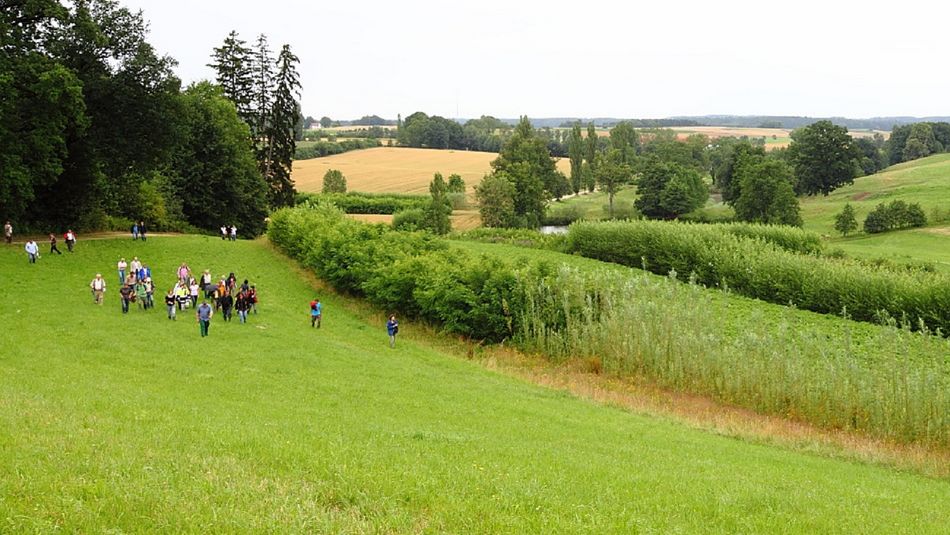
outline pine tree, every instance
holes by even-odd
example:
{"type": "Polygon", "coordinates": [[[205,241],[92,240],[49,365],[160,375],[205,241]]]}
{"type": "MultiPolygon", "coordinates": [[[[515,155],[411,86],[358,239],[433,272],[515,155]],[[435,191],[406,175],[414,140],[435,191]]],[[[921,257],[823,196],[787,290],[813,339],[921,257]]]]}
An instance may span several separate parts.
{"type": "Polygon", "coordinates": [[[269,123],[264,135],[267,148],[261,159],[262,173],[269,186],[269,200],[272,207],[288,206],[293,204],[295,192],[293,181],[291,177],[292,164],[296,147],[294,132],[300,113],[298,98],[300,87],[297,65],[300,61],[291,51],[289,45],[284,44],[278,57],[273,104],[269,123]]]}
{"type": "Polygon", "coordinates": [[[239,116],[250,125],[254,124],[253,96],[252,87],[254,82],[252,68],[252,57],[251,50],[246,46],[246,42],[240,39],[236,31],[231,31],[221,47],[215,48],[212,57],[212,62],[208,66],[213,68],[216,72],[216,83],[222,88],[224,96],[234,103],[239,116]]]}
{"type": "Polygon", "coordinates": [[[258,153],[266,149],[261,141],[266,138],[261,137],[267,130],[273,104],[274,94],[274,67],[266,35],[262,34],[258,37],[256,48],[250,58],[250,68],[253,79],[250,98],[254,116],[254,122],[250,124],[252,135],[256,141],[258,153]]]}

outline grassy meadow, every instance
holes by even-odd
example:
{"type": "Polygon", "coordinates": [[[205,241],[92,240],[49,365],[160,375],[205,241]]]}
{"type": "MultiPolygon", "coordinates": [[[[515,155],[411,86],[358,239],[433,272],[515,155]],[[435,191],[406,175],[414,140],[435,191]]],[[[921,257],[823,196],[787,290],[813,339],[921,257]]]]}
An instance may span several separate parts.
{"type": "Polygon", "coordinates": [[[327,292],[262,241],[229,243],[210,237],[182,236],[135,242],[125,240],[80,241],[76,254],[42,258],[30,266],[19,247],[0,247],[0,289],[7,298],[0,314],[0,530],[7,532],[469,532],[538,532],[607,533],[662,532],[944,533],[950,488],[945,480],[749,443],[594,404],[483,369],[479,364],[441,354],[411,322],[403,321],[398,348],[388,349],[382,315],[355,312],[345,299],[327,292]],[[258,285],[261,311],[246,325],[214,318],[209,338],[200,338],[192,315],[168,321],[162,308],[120,314],[114,267],[119,256],[137,256],[150,265],[161,289],[169,286],[180,262],[218,274],[232,271],[258,285]],[[98,270],[110,283],[105,306],[93,305],[87,284],[98,270]],[[309,328],[307,303],[317,294],[325,304],[322,329],[309,328]]]}
{"type": "MultiPolygon", "coordinates": [[[[461,174],[470,196],[474,197],[474,188],[491,169],[490,164],[497,157],[497,153],[396,147],[378,147],[325,157],[298,161],[294,161],[293,174],[297,189],[302,192],[321,192],[323,176],[328,169],[338,169],[346,176],[348,191],[363,192],[381,192],[426,194],[434,173],[441,172],[446,179],[452,174],[461,174]]],[[[563,172],[569,173],[569,161],[561,158],[557,167],[563,172]]]]}

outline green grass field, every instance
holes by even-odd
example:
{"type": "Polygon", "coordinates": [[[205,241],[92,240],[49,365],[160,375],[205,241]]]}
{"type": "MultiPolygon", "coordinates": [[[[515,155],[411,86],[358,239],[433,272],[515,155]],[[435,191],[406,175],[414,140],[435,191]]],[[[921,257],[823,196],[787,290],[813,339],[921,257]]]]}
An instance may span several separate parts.
{"type": "Polygon", "coordinates": [[[230,243],[207,237],[177,237],[138,242],[111,240],[80,242],[74,255],[44,258],[30,266],[19,247],[0,248],[0,291],[6,297],[0,323],[0,532],[510,532],[635,533],[640,532],[945,533],[950,483],[890,469],[757,445],[590,403],[483,369],[480,365],[440,353],[405,320],[399,348],[389,350],[381,318],[349,313],[342,298],[324,292],[324,328],[310,329],[307,315],[314,288],[293,264],[259,241],[230,243]],[[246,325],[213,320],[210,337],[201,340],[192,315],[168,322],[161,308],[120,314],[113,269],[118,257],[135,255],[150,263],[161,288],[167,288],[180,261],[217,274],[232,272],[257,284],[261,294],[260,313],[246,325]],[[104,307],[93,305],[86,285],[98,270],[111,284],[104,307]]]}

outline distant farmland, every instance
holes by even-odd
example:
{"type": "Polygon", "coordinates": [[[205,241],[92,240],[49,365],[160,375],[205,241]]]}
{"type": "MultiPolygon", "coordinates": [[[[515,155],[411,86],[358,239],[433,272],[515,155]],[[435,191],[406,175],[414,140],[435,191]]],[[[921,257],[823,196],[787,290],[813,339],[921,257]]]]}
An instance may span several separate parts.
{"type": "MultiPolygon", "coordinates": [[[[497,153],[465,151],[385,147],[379,147],[320,158],[294,161],[293,178],[298,190],[304,192],[316,192],[321,190],[323,177],[328,169],[338,169],[346,176],[348,191],[375,192],[390,192],[427,194],[429,184],[436,172],[442,173],[445,178],[454,173],[461,175],[465,182],[468,194],[474,196],[474,188],[491,169],[490,162],[497,157],[497,153]]],[[[558,169],[569,175],[569,161],[565,158],[558,161],[558,169]]]]}

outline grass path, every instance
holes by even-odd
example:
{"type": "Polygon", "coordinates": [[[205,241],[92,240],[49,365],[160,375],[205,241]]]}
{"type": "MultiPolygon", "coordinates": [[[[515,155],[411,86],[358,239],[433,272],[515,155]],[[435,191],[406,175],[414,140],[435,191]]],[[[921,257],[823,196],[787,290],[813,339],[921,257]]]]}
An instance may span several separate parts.
{"type": "Polygon", "coordinates": [[[306,315],[313,289],[296,274],[292,264],[259,243],[189,236],[172,239],[89,241],[70,254],[28,265],[19,247],[0,247],[0,326],[0,532],[67,531],[492,532],[823,532],[939,533],[946,528],[950,483],[911,474],[756,445],[605,407],[482,369],[478,364],[449,357],[413,340],[411,323],[397,350],[388,350],[383,324],[369,323],[346,311],[340,298],[326,295],[324,329],[310,330],[306,315]],[[261,291],[261,313],[249,325],[213,323],[210,338],[200,339],[191,315],[170,323],[161,309],[120,314],[113,266],[119,256],[144,258],[164,289],[178,264],[251,278],[261,291]],[[107,275],[110,285],[105,306],[93,306],[86,284],[97,270],[107,275]]]}

